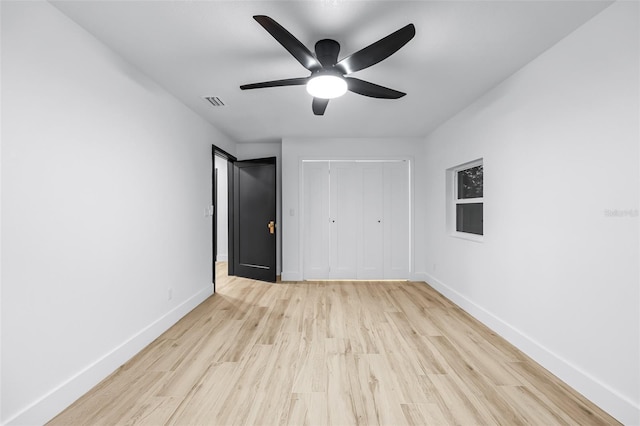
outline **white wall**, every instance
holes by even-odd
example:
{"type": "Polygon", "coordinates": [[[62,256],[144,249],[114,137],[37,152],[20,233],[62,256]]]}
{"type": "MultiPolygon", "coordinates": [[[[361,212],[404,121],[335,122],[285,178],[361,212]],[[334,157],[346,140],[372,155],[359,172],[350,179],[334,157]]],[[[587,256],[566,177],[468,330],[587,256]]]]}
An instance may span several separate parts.
{"type": "Polygon", "coordinates": [[[217,214],[217,246],[216,261],[228,261],[228,177],[227,160],[219,157],[215,155],[215,166],[218,171],[217,174],[217,214]]]}
{"type": "Polygon", "coordinates": [[[427,281],[479,319],[504,336],[573,387],[626,424],[640,424],[640,389],[639,198],[639,96],[640,92],[638,2],[617,2],[439,128],[426,138],[426,229],[422,237],[426,242],[427,281]],[[453,238],[445,232],[445,168],[484,157],[485,242],[480,243],[453,238]],[[618,209],[625,216],[613,217],[607,214],[618,209]]]}
{"type": "Polygon", "coordinates": [[[276,274],[280,276],[282,269],[282,216],[281,212],[282,186],[282,154],[280,142],[258,142],[254,143],[237,143],[237,156],[238,160],[243,160],[265,158],[276,157],[276,248],[276,274]]]}
{"type": "MultiPolygon", "coordinates": [[[[287,138],[282,141],[282,220],[283,255],[282,260],[282,280],[287,281],[302,280],[302,265],[300,239],[300,231],[301,225],[299,221],[300,205],[300,189],[301,181],[300,172],[302,159],[411,159],[412,177],[414,184],[412,188],[412,213],[416,218],[424,216],[424,198],[413,194],[422,194],[424,182],[424,145],[422,139],[319,139],[287,138]]],[[[424,279],[425,266],[424,261],[423,241],[412,240],[412,267],[411,271],[413,279],[424,279]]],[[[423,235],[423,223],[416,220],[411,228],[423,235]]]]}
{"type": "Polygon", "coordinates": [[[205,209],[211,202],[211,143],[235,154],[233,143],[46,2],[2,2],[2,164],[2,238],[1,363],[2,411],[0,423],[39,424],[48,420],[145,346],[212,292],[211,218],[205,217],[205,209]]]}

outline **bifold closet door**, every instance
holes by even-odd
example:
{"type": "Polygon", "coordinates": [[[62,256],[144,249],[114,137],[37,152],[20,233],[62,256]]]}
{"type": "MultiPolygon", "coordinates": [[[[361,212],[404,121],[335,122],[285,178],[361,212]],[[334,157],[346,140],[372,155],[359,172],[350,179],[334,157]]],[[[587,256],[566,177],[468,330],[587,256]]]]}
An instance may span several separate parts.
{"type": "Polygon", "coordinates": [[[361,189],[357,196],[352,194],[352,198],[358,198],[362,204],[362,211],[360,220],[353,226],[357,226],[360,233],[358,252],[357,279],[379,279],[384,277],[384,231],[386,224],[384,216],[384,163],[378,162],[353,163],[359,170],[361,185],[361,189]]]}
{"type": "Polygon", "coordinates": [[[411,256],[410,243],[411,216],[410,211],[410,182],[408,162],[403,161],[399,162],[389,162],[383,163],[384,171],[384,245],[384,279],[408,279],[410,275],[411,256]]]}
{"type": "Polygon", "coordinates": [[[357,279],[359,241],[361,234],[359,224],[362,213],[361,190],[361,175],[357,163],[349,162],[332,162],[330,166],[330,270],[329,278],[334,279],[357,279]]]}
{"type": "Polygon", "coordinates": [[[408,161],[311,161],[303,163],[303,212],[302,216],[303,262],[303,279],[309,280],[318,279],[408,279],[410,274],[410,185],[408,161]]]}
{"type": "Polygon", "coordinates": [[[327,279],[329,275],[330,229],[330,220],[329,175],[329,162],[304,162],[303,167],[303,215],[302,219],[303,245],[303,278],[309,280],[318,279],[327,279]]]}

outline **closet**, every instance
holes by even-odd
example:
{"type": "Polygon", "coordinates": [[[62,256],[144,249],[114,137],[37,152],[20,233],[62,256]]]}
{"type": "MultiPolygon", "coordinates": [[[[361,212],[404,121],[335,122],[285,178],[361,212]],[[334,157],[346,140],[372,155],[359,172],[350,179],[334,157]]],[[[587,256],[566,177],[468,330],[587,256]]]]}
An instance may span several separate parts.
{"type": "Polygon", "coordinates": [[[390,160],[368,161],[303,161],[302,213],[303,278],[307,280],[322,279],[408,279],[410,271],[410,181],[408,160],[390,160]]]}

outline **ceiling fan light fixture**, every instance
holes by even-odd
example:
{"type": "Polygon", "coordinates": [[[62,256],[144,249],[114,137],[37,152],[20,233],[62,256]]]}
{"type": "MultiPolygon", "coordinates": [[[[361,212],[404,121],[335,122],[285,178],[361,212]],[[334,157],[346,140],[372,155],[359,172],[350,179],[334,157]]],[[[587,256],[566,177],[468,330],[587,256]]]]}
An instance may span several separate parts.
{"type": "Polygon", "coordinates": [[[313,77],[309,80],[306,86],[307,92],[315,98],[327,99],[331,99],[339,97],[345,94],[348,88],[346,80],[340,76],[333,74],[322,74],[313,77]]]}
{"type": "Polygon", "coordinates": [[[415,36],[415,28],[414,24],[409,24],[343,59],[338,60],[340,45],[337,41],[330,39],[322,39],[315,43],[315,55],[299,40],[272,18],[265,15],[256,15],[252,17],[306,69],[311,72],[311,76],[300,78],[292,78],[241,85],[240,90],[254,89],[272,87],[306,85],[307,92],[313,96],[312,109],[315,116],[324,114],[330,99],[336,98],[343,95],[347,90],[359,95],[381,99],[399,99],[407,94],[353,77],[345,77],[345,75],[368,68],[384,60],[395,53],[415,36]]]}

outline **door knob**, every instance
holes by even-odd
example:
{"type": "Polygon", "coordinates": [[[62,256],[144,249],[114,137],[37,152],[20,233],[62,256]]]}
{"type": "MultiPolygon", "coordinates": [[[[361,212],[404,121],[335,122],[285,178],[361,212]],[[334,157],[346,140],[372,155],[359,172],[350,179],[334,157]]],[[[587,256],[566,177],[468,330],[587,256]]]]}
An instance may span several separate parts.
{"type": "Polygon", "coordinates": [[[270,221],[268,224],[268,226],[270,234],[274,234],[275,230],[275,223],[274,221],[270,221]]]}

